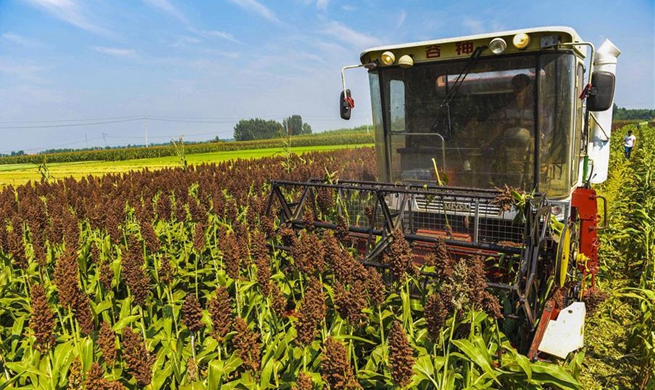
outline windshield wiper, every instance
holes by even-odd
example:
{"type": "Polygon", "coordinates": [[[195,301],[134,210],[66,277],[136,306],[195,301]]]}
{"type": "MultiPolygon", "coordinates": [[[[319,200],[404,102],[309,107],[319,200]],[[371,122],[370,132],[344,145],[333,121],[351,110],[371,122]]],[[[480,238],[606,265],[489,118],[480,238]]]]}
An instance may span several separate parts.
{"type": "MultiPolygon", "coordinates": [[[[452,88],[449,89],[444,99],[437,109],[438,112],[445,108],[446,112],[447,126],[447,131],[446,136],[450,138],[451,130],[450,106],[449,105],[452,100],[457,94],[460,87],[474,66],[478,61],[482,53],[488,46],[480,46],[475,48],[464,67],[453,83],[452,88]]],[[[432,127],[433,131],[439,132],[439,117],[438,117],[432,127]]],[[[446,80],[447,82],[447,75],[446,80]]]]}

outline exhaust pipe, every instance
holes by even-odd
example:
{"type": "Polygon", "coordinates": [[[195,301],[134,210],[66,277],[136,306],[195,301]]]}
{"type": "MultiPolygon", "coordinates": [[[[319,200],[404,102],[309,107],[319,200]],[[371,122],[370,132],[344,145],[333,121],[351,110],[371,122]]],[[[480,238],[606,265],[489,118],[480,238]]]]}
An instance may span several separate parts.
{"type": "MultiPolygon", "coordinates": [[[[590,112],[590,131],[592,136],[587,148],[589,157],[593,162],[593,175],[590,180],[595,184],[604,182],[607,178],[610,153],[610,140],[612,127],[613,103],[608,110],[604,111],[590,112]]],[[[617,59],[621,52],[610,40],[606,39],[596,52],[593,67],[594,71],[602,71],[616,74],[616,69],[617,59]]]]}

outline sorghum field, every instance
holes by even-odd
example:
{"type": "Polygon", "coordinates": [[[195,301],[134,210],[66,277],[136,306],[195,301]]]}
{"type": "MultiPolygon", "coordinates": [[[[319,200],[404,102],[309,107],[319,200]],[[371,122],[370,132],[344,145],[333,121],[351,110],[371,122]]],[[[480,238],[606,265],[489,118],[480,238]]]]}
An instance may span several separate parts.
{"type": "Polygon", "coordinates": [[[615,130],[612,135],[612,147],[608,180],[597,190],[608,199],[608,225],[601,233],[600,258],[602,262],[598,281],[606,299],[593,314],[588,315],[585,332],[586,342],[584,364],[581,373],[581,381],[584,389],[655,389],[655,154],[655,123],[651,122],[648,126],[642,125],[639,130],[634,123],[615,130]],[[623,138],[630,129],[638,138],[638,144],[630,161],[623,157],[623,138]]]}
{"type": "MultiPolygon", "coordinates": [[[[581,388],[578,378],[583,368],[584,351],[571,356],[564,363],[532,362],[516,352],[499,328],[499,304],[487,291],[481,256],[455,260],[439,244],[423,269],[439,274],[431,283],[423,283],[409,255],[409,244],[398,238],[383,260],[391,267],[384,271],[362,266],[342,230],[321,231],[310,224],[299,234],[280,226],[278,220],[264,215],[272,178],[304,180],[314,177],[370,180],[376,172],[372,147],[211,164],[36,183],[3,189],[0,198],[0,388],[81,389],[237,389],[482,388],[581,388]]],[[[640,359],[652,368],[652,342],[645,338],[652,329],[652,271],[648,271],[643,290],[625,290],[625,299],[644,312],[630,314],[635,335],[634,347],[650,352],[650,360],[640,359]]],[[[653,264],[651,257],[630,260],[631,272],[653,264]]],[[[324,213],[337,206],[328,195],[320,205],[324,213]]],[[[607,310],[613,299],[608,299],[600,310],[607,310]]],[[[612,244],[611,251],[623,248],[612,244]]]]}

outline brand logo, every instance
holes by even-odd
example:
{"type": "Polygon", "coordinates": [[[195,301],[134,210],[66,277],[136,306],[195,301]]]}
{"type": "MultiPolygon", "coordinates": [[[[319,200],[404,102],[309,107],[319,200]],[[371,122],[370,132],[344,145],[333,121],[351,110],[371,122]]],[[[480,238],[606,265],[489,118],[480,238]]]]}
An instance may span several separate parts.
{"type": "Polygon", "coordinates": [[[471,210],[470,204],[466,203],[452,202],[444,202],[444,209],[450,211],[457,211],[461,212],[463,211],[467,212],[471,210]]]}

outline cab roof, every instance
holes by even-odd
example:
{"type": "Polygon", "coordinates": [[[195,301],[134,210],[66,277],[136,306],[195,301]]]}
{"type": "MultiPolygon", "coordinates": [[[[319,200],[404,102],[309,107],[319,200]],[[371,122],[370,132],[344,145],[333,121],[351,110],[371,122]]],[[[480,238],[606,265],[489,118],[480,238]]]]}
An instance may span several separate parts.
{"type": "MultiPolygon", "coordinates": [[[[363,64],[368,63],[367,58],[376,57],[381,53],[385,51],[395,51],[400,50],[405,51],[429,46],[449,44],[466,41],[479,41],[487,39],[491,40],[496,37],[512,37],[519,33],[525,33],[529,35],[535,35],[542,36],[552,34],[559,34],[563,43],[584,42],[573,28],[564,26],[549,26],[547,27],[542,27],[521,29],[472,35],[417,42],[375,47],[364,50],[360,55],[360,59],[363,64]]],[[[581,54],[584,58],[584,53],[577,50],[581,54]]]]}

